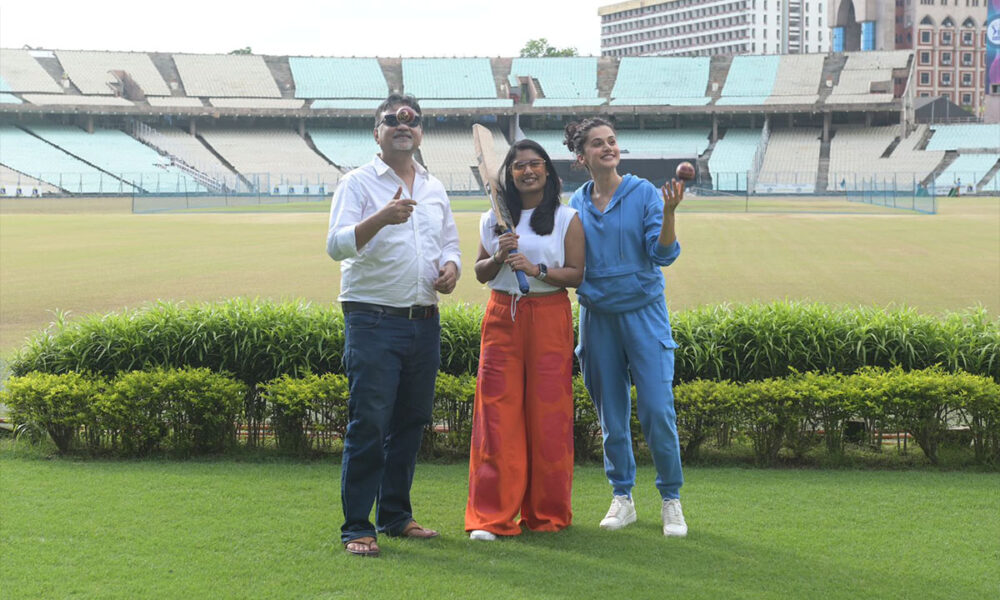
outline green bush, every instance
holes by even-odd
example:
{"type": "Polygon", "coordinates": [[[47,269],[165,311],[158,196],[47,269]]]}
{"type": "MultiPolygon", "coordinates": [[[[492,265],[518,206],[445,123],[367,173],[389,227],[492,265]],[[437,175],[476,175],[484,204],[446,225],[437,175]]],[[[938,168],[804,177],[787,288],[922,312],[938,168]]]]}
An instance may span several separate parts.
{"type": "MultiPolygon", "coordinates": [[[[1000,381],[1000,321],[981,308],[938,318],[921,314],[912,309],[885,310],[876,308],[840,309],[821,304],[776,302],[767,304],[719,305],[672,314],[673,333],[680,346],[676,351],[676,383],[702,379],[742,382],[787,376],[793,372],[832,372],[850,374],[865,366],[917,370],[939,365],[948,372],[963,371],[1000,381]]],[[[252,435],[264,417],[263,406],[254,393],[257,384],[285,374],[342,373],[343,318],[338,306],[233,299],[222,303],[190,305],[160,303],[139,311],[88,317],[68,323],[60,319],[54,327],[32,338],[15,356],[10,364],[14,376],[34,371],[53,373],[88,371],[111,377],[120,372],[153,368],[205,367],[215,371],[227,371],[248,385],[249,394],[244,411],[252,435]]],[[[475,373],[478,361],[482,306],[446,305],[442,307],[442,371],[454,375],[475,373]]]]}
{"type": "Polygon", "coordinates": [[[467,374],[454,375],[439,371],[435,384],[435,396],[433,412],[433,423],[426,428],[421,452],[426,456],[467,456],[470,448],[473,423],[473,411],[476,388],[476,378],[467,374]]]}
{"type": "Polygon", "coordinates": [[[970,430],[977,463],[1000,465],[1000,386],[987,378],[963,373],[957,373],[948,378],[948,394],[954,403],[960,407],[958,411],[960,422],[970,430]]]}
{"type": "Polygon", "coordinates": [[[271,429],[274,434],[279,448],[285,451],[302,454],[312,449],[330,448],[336,439],[343,439],[347,429],[349,388],[346,376],[338,374],[329,373],[321,375],[309,374],[299,378],[284,375],[260,385],[260,394],[268,407],[271,429]]]}
{"type": "Polygon", "coordinates": [[[694,380],[674,388],[674,400],[677,417],[677,427],[684,461],[697,460],[702,444],[723,429],[731,429],[734,416],[734,399],[736,395],[733,384],[728,381],[694,380]]]}
{"type": "Polygon", "coordinates": [[[95,405],[100,425],[110,437],[112,447],[118,447],[127,456],[145,455],[160,448],[164,441],[168,442],[170,450],[187,454],[221,451],[236,444],[236,422],[246,390],[242,383],[204,368],[192,369],[158,369],[148,371],[134,371],[120,374],[97,399],[95,405]]]}
{"type": "Polygon", "coordinates": [[[76,372],[56,374],[34,372],[9,378],[4,389],[0,394],[0,402],[10,407],[12,420],[18,426],[38,427],[47,432],[61,453],[67,453],[78,439],[81,429],[85,429],[92,434],[97,429],[93,399],[100,394],[105,383],[102,379],[76,372]]]}
{"type": "Polygon", "coordinates": [[[601,426],[592,400],[584,384],[582,375],[577,375],[573,377],[574,427],[573,431],[575,460],[582,462],[596,459],[601,457],[603,452],[603,442],[601,426]]]}

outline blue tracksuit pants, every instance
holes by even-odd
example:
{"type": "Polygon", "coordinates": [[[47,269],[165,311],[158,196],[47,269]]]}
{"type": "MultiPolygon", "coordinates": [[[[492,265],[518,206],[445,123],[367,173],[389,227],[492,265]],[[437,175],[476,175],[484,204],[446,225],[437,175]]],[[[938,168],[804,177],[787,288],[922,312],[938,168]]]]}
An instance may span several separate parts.
{"type": "Polygon", "coordinates": [[[656,486],[663,499],[678,498],[683,479],[672,389],[676,343],[672,340],[665,302],[654,302],[637,310],[621,313],[605,313],[580,307],[580,346],[577,350],[586,386],[595,406],[602,425],[605,469],[615,495],[631,495],[636,471],[630,429],[631,402],[630,395],[632,382],[636,387],[638,416],[644,436],[650,448],[657,472],[656,486]]]}

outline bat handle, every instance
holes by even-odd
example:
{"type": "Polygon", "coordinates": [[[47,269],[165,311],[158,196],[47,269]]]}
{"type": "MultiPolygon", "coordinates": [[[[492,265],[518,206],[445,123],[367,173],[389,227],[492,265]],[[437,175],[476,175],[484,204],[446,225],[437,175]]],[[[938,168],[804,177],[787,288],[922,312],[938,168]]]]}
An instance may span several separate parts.
{"type": "MultiPolygon", "coordinates": [[[[530,290],[530,286],[527,280],[527,278],[523,271],[515,270],[515,274],[518,282],[519,289],[522,294],[527,294],[530,290]]],[[[509,252],[509,254],[516,254],[518,250],[514,249],[509,252]]],[[[512,230],[508,227],[506,230],[507,233],[512,233],[512,230]]]]}
{"type": "MultiPolygon", "coordinates": [[[[530,287],[526,276],[524,272],[516,269],[515,274],[518,282],[519,288],[522,294],[526,294],[530,292],[530,287]]],[[[516,254],[516,250],[512,250],[509,254],[516,254]]]]}

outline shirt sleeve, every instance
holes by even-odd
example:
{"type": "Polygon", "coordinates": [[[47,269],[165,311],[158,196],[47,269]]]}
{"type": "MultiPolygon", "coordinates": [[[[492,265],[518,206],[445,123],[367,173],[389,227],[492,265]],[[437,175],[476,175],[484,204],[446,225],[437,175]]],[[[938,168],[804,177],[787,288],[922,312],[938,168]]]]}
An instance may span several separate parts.
{"type": "Polygon", "coordinates": [[[335,191],[331,204],[327,241],[327,253],[333,259],[338,261],[358,256],[359,252],[356,245],[355,227],[363,220],[365,202],[361,190],[361,186],[356,183],[354,178],[347,176],[341,180],[335,191]]]}
{"type": "Polygon", "coordinates": [[[462,271],[461,256],[457,227],[450,207],[450,203],[446,196],[445,200],[444,219],[442,235],[442,252],[440,262],[440,267],[450,261],[455,263],[457,269],[457,275],[460,276],[462,271]]]}
{"type": "Polygon", "coordinates": [[[484,249],[491,254],[495,253],[498,246],[497,237],[494,231],[495,221],[493,217],[492,211],[486,211],[481,215],[480,222],[480,241],[484,249]]]}
{"type": "Polygon", "coordinates": [[[647,254],[652,262],[658,266],[668,266],[676,260],[680,253],[680,245],[676,239],[670,246],[664,246],[659,243],[659,237],[663,221],[663,201],[657,189],[653,184],[645,182],[644,239],[647,254]]]}

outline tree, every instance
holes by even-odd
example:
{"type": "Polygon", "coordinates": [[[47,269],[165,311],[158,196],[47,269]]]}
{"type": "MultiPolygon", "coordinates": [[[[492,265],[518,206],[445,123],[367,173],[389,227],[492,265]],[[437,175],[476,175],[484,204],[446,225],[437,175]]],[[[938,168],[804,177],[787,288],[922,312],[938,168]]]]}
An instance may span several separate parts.
{"type": "Polygon", "coordinates": [[[229,52],[230,55],[248,55],[252,54],[252,50],[250,46],[247,47],[236,49],[229,52]]]}
{"type": "Polygon", "coordinates": [[[578,56],[577,48],[573,47],[569,47],[561,49],[557,49],[549,44],[547,38],[530,39],[520,51],[520,57],[548,57],[571,56],[578,56]]]}

